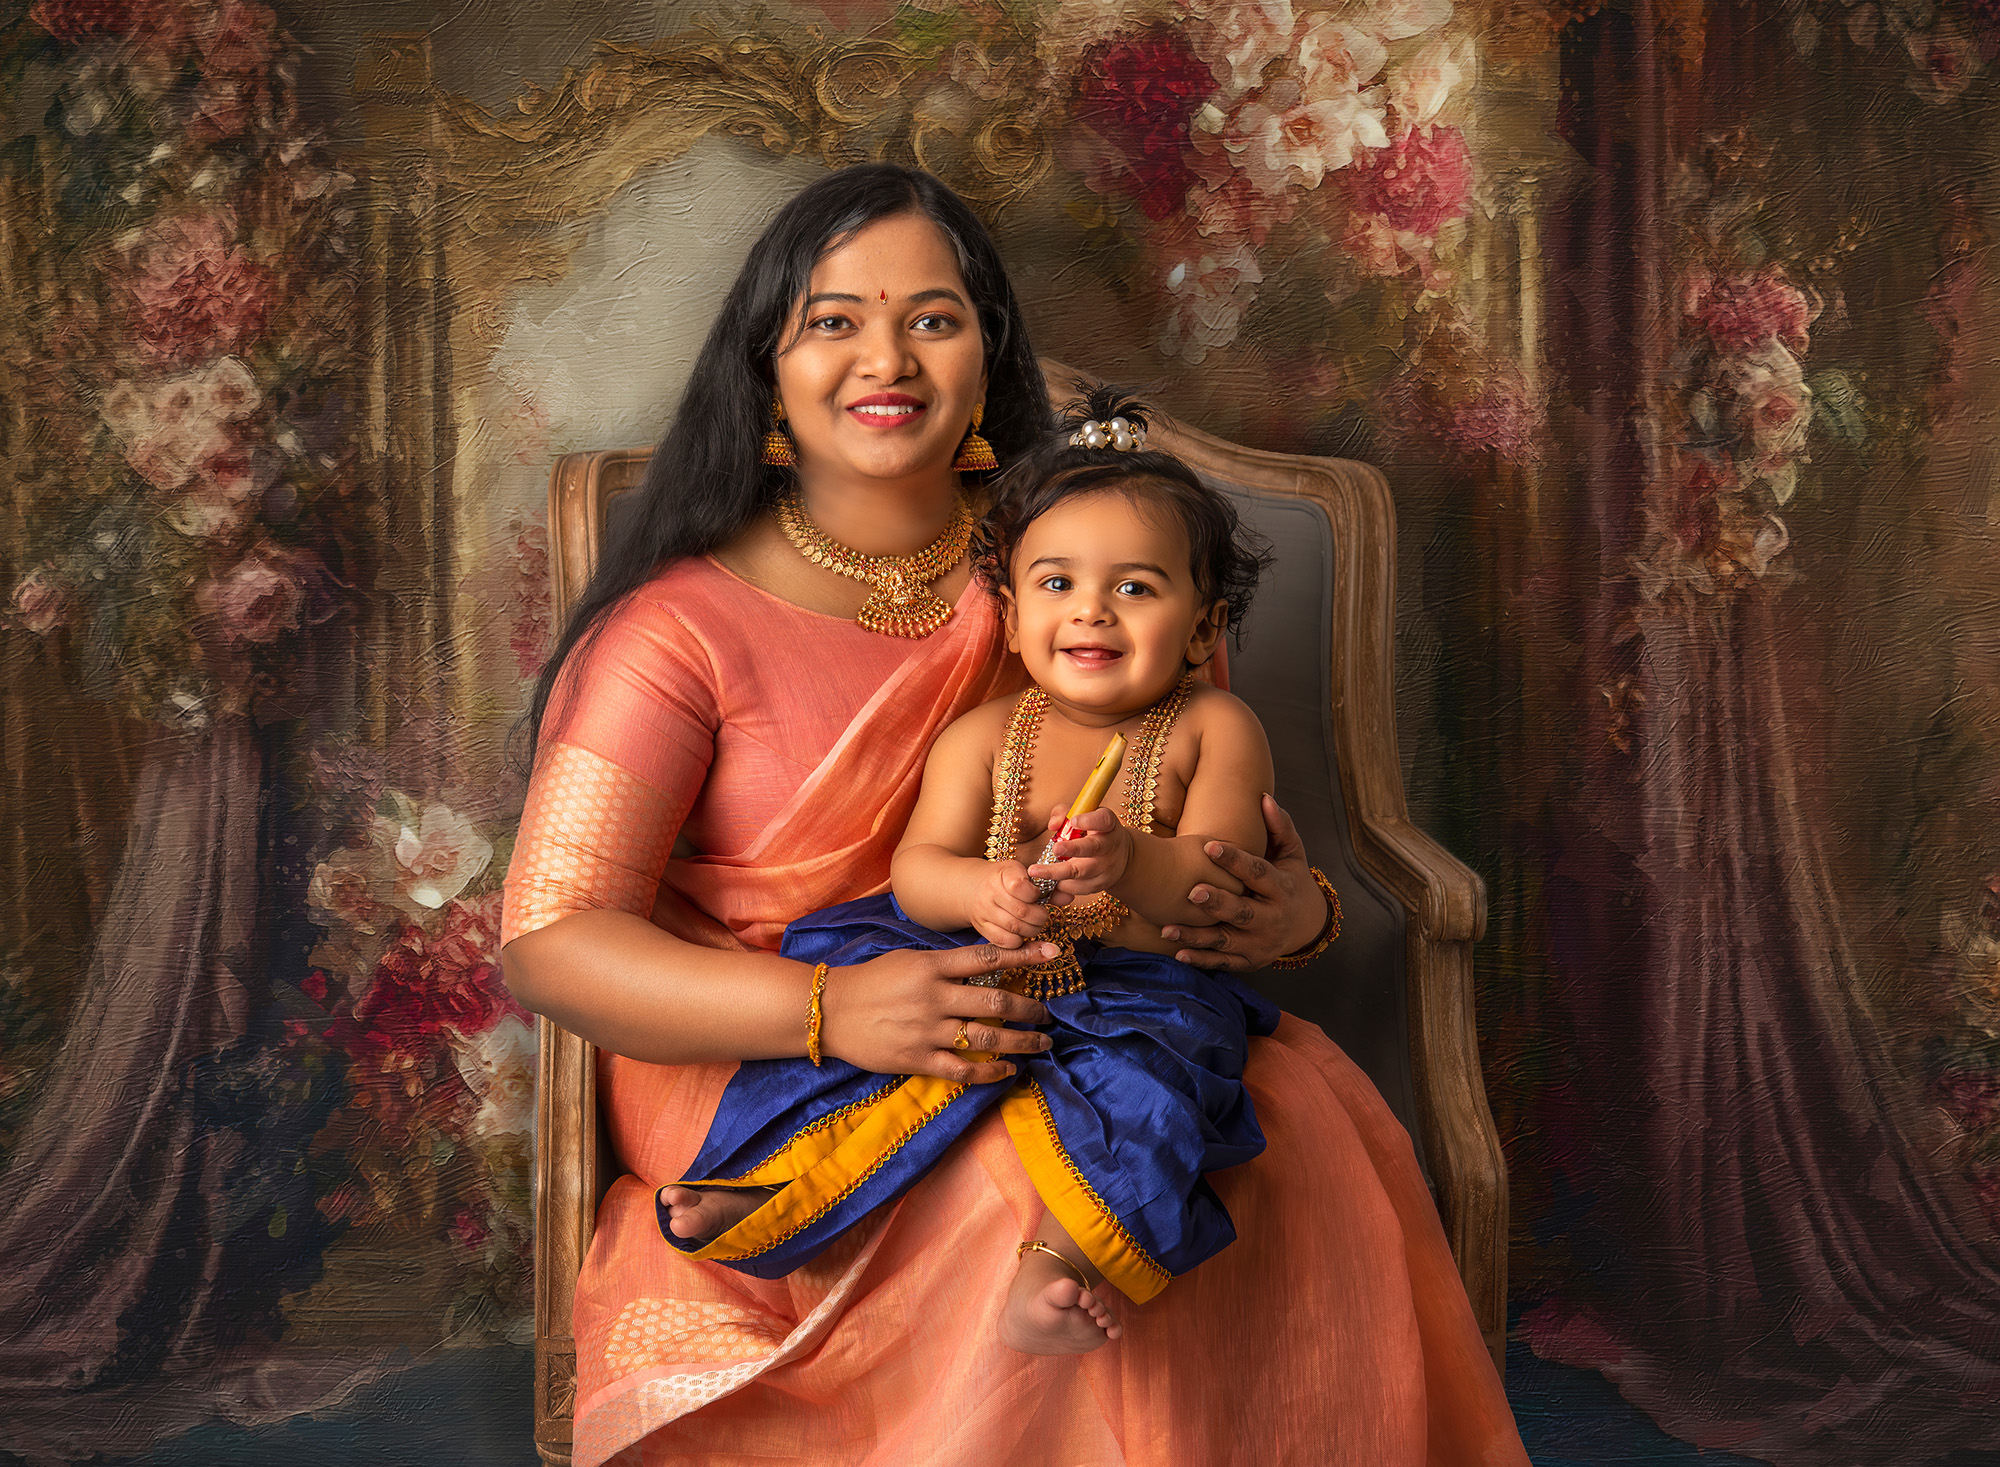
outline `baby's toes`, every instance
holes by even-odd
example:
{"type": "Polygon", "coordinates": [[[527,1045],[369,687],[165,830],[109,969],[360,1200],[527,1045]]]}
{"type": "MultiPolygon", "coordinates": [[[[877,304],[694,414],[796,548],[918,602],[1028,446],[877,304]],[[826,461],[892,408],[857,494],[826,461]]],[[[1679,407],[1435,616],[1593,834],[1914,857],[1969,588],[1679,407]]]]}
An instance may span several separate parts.
{"type": "Polygon", "coordinates": [[[1086,1307],[1085,1303],[1091,1296],[1084,1292],[1074,1279],[1059,1276],[1048,1283],[1042,1293],[1042,1302],[1058,1311],[1078,1307],[1086,1307]]]}

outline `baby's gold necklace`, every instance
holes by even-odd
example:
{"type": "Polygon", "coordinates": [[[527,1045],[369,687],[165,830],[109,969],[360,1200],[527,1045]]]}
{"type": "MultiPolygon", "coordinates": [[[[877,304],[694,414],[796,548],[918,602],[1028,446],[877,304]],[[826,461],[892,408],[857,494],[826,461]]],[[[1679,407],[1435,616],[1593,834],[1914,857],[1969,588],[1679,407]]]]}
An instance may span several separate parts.
{"type": "Polygon", "coordinates": [[[916,554],[904,557],[866,555],[834,540],[808,516],[801,495],[794,489],[786,493],[776,508],[776,518],[787,539],[812,563],[868,585],[871,591],[854,620],[864,629],[884,635],[914,638],[929,636],[950,618],[953,607],[932,589],[930,584],[951,570],[965,554],[975,517],[963,496],[956,500],[952,517],[941,536],[916,554]]]}

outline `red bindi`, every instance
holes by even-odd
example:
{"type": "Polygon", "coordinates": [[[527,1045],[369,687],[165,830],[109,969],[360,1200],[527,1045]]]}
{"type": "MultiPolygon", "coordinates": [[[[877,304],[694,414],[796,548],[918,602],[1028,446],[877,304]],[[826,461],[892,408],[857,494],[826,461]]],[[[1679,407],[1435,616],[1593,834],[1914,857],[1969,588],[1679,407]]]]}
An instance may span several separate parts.
{"type": "Polygon", "coordinates": [[[880,291],[880,302],[886,304],[887,300],[886,289],[880,291]]]}

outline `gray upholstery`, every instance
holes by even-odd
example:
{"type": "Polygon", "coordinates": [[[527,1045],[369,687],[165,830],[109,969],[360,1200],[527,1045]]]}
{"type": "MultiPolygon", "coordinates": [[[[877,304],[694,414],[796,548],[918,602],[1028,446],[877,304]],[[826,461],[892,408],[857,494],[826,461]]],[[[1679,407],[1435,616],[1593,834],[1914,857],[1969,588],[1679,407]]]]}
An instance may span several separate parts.
{"type": "Polygon", "coordinates": [[[1210,479],[1231,496],[1246,524],[1269,541],[1275,556],[1247,616],[1240,644],[1229,646],[1230,688],[1256,711],[1270,738],[1275,762],[1277,799],[1295,820],[1311,859],[1327,874],[1340,896],[1344,919],[1341,936],[1317,961],[1300,970],[1259,972],[1255,984],[1288,1012],[1318,1025],[1366,1072],[1411,1136],[1423,1162],[1411,1068],[1405,966],[1405,916],[1402,906],[1356,863],[1333,740],[1330,635],[1333,574],[1332,526],[1316,503],[1250,492],[1210,479]]]}

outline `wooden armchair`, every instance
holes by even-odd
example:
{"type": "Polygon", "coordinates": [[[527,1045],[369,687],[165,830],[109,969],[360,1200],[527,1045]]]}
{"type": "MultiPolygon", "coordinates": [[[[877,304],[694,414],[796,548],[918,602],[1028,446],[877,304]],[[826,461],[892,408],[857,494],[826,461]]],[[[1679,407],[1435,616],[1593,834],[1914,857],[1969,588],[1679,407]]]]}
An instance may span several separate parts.
{"type": "MultiPolygon", "coordinates": [[[[1259,974],[1257,983],[1286,1010],[1320,1025],[1367,1072],[1414,1137],[1479,1324],[1498,1364],[1504,1355],[1508,1197],[1503,1157],[1484,1091],[1474,1027],[1471,947],[1484,930],[1485,900],[1481,879],[1408,821],[1396,743],[1392,680],[1395,513],[1385,479],[1375,468],[1353,462],[1261,452],[1234,446],[1162,417],[1151,437],[1233,496],[1248,523],[1271,541],[1277,555],[1231,658],[1231,687],[1259,713],[1274,746],[1278,798],[1297,822],[1309,852],[1342,894],[1343,935],[1320,960],[1302,970],[1259,974]]],[[[596,1116],[594,1048],[543,1019],[540,1023],[536,1220],[536,1443],[546,1463],[569,1463],[576,1365],[571,1313],[578,1270],[591,1237],[596,1204],[616,1174],[596,1116]]],[[[562,615],[588,579],[612,501],[639,482],[648,450],[572,453],[555,464],[549,493],[555,609],[562,615]]],[[[1061,397],[1076,374],[1045,362],[1061,397]]]]}

